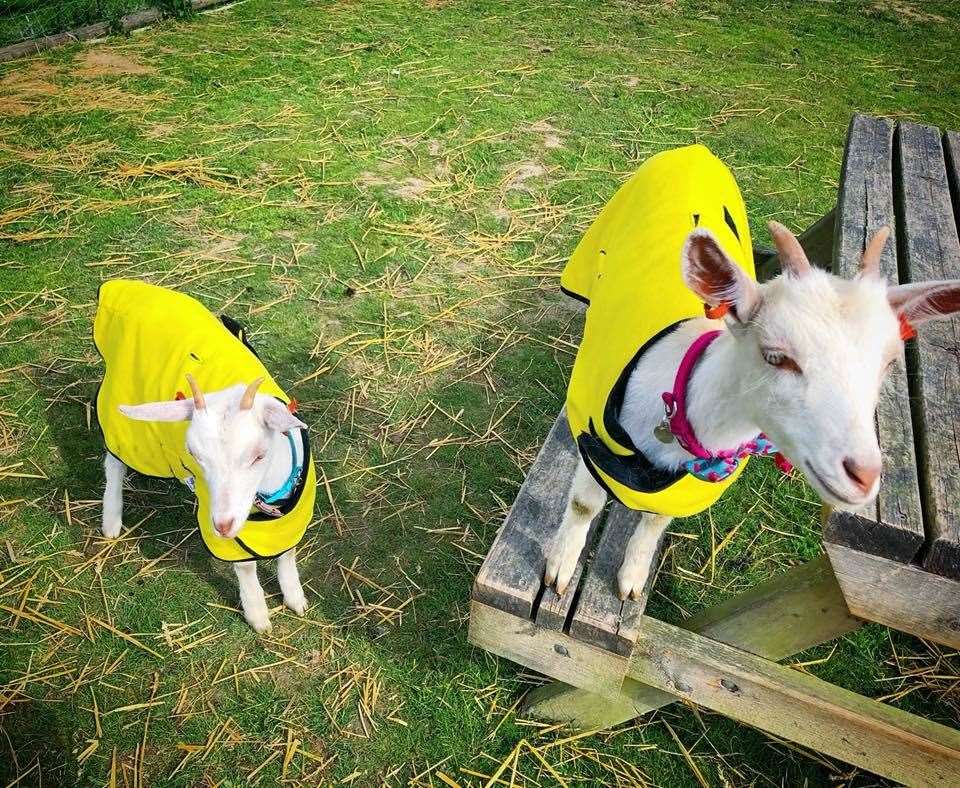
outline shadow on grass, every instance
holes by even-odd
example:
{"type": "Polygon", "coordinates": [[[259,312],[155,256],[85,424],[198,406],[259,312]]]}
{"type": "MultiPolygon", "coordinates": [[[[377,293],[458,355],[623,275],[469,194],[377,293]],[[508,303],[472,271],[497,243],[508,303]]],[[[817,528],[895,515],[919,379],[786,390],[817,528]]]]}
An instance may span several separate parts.
{"type": "Polygon", "coordinates": [[[7,750],[0,758],[0,784],[29,786],[40,785],[56,788],[78,785],[75,774],[68,774],[68,764],[75,762],[72,752],[71,737],[72,729],[59,723],[52,704],[32,700],[20,703],[12,703],[0,718],[0,730],[4,735],[5,740],[1,746],[7,750]]]}

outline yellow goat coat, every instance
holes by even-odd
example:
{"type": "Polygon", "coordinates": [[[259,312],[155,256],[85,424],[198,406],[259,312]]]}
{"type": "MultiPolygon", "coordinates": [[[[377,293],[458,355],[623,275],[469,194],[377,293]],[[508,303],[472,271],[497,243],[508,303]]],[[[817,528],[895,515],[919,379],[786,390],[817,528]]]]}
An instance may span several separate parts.
{"type": "Polygon", "coordinates": [[[230,562],[276,557],[300,542],[313,516],[316,490],[315,470],[305,430],[301,432],[306,467],[288,502],[278,505],[282,516],[274,518],[254,510],[236,538],[226,540],[215,533],[209,512],[209,492],[200,469],[186,449],[185,438],[188,422],[139,422],[120,413],[120,405],[170,400],[187,387],[186,374],[192,374],[203,391],[215,391],[264,376],[259,392],[289,403],[289,399],[250,348],[197,300],[177,292],[138,281],[114,280],[101,285],[94,325],[94,341],[105,363],[105,374],[96,399],[97,415],[107,449],[130,468],[147,475],[184,481],[191,477],[198,503],[197,518],[204,544],[215,557],[230,562]]]}
{"type": "Polygon", "coordinates": [[[679,518],[699,513],[715,502],[746,466],[745,459],[728,479],[714,483],[697,479],[684,471],[668,472],[654,467],[635,447],[618,420],[628,377],[644,350],[683,321],[704,314],[702,302],[683,284],[680,255],[687,236],[696,226],[710,230],[731,259],[755,279],[751,242],[745,206],[731,171],[704,146],[694,145],[662,152],[645,161],[605,207],[580,242],[561,275],[562,290],[588,304],[584,332],[571,376],[566,403],[569,424],[585,463],[599,483],[627,507],[679,518]]]}

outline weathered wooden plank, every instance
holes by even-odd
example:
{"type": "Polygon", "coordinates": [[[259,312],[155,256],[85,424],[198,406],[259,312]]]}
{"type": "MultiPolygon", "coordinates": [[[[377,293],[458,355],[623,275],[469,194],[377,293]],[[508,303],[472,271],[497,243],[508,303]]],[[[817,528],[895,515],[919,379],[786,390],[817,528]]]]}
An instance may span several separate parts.
{"type": "Polygon", "coordinates": [[[960,732],[835,686],[809,674],[783,666],[681,628],[644,616],[629,670],[631,678],[773,734],[911,786],[956,786],[960,768],[960,732]]]}
{"type": "Polygon", "coordinates": [[[583,687],[602,696],[618,697],[627,669],[628,659],[575,639],[564,633],[539,627],[533,622],[481,603],[472,599],[468,635],[469,643],[535,671],[554,677],[561,681],[583,687]]]}
{"type": "Polygon", "coordinates": [[[589,566],[570,625],[570,634],[574,637],[624,655],[629,655],[639,633],[638,627],[656,572],[661,552],[660,548],[651,554],[644,594],[640,600],[620,600],[617,576],[628,542],[642,515],[615,502],[612,506],[592,561],[589,566]]]}
{"type": "Polygon", "coordinates": [[[523,483],[503,525],[492,545],[474,583],[472,598],[524,618],[531,618],[535,599],[540,592],[545,565],[545,550],[561,519],[578,458],[564,410],[557,419],[523,483]]]}
{"type": "Polygon", "coordinates": [[[566,591],[562,596],[557,594],[556,590],[552,587],[544,588],[536,608],[534,619],[539,626],[546,628],[560,631],[564,630],[572,607],[579,595],[579,587],[589,554],[596,536],[606,512],[602,510],[591,522],[583,548],[579,557],[577,566],[572,575],[566,591]]]}
{"type": "MultiPolygon", "coordinates": [[[[928,540],[923,564],[931,571],[960,579],[960,432],[956,429],[960,408],[960,324],[956,321],[934,321],[920,329],[913,351],[916,364],[915,403],[917,420],[921,427],[917,446],[921,487],[928,540]]],[[[911,282],[960,278],[960,245],[950,193],[940,132],[936,128],[903,122],[898,128],[897,151],[901,176],[898,197],[904,258],[901,266],[911,282]]]]}
{"type": "MultiPolygon", "coordinates": [[[[863,623],[850,614],[828,558],[823,556],[772,578],[739,595],[684,622],[682,626],[727,644],[769,659],[778,660],[840,636],[859,627],[863,623]]],[[[547,685],[530,693],[525,702],[525,713],[541,718],[569,722],[581,729],[607,728],[624,722],[673,702],[674,696],[637,682],[628,676],[624,681],[621,697],[615,699],[603,698],[594,693],[576,687],[547,685]]]]}
{"type": "MultiPolygon", "coordinates": [[[[875,507],[857,516],[837,512],[826,524],[824,540],[905,562],[912,560],[923,544],[924,534],[907,376],[904,368],[897,363],[890,371],[881,389],[876,418],[878,437],[883,455],[883,475],[875,507]]],[[[881,256],[881,271],[889,282],[899,282],[893,179],[893,126],[888,120],[855,115],[850,124],[838,198],[833,260],[834,271],[846,279],[856,274],[867,241],[884,225],[891,227],[891,236],[881,256]]]]}
{"type": "Polygon", "coordinates": [[[948,181],[950,189],[956,226],[960,229],[960,132],[954,131],[949,131],[944,134],[943,141],[948,181]]]}
{"type": "MultiPolygon", "coordinates": [[[[106,37],[111,31],[111,25],[105,21],[80,27],[61,33],[49,35],[13,44],[0,48],[0,63],[36,54],[49,49],[77,42],[106,37]]],[[[120,17],[117,25],[125,34],[154,23],[163,17],[162,12],[156,8],[149,8],[120,17]]],[[[200,12],[235,0],[192,0],[191,4],[194,10],[200,12]]]]}
{"type": "Polygon", "coordinates": [[[853,615],[956,648],[960,648],[960,582],[925,570],[917,565],[903,564],[838,545],[826,545],[837,578],[853,615]]]}

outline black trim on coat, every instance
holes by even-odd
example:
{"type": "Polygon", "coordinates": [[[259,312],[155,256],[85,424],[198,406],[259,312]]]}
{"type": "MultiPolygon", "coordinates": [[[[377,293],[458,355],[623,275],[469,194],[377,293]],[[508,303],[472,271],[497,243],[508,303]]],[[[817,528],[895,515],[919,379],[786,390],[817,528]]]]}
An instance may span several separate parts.
{"type": "Polygon", "coordinates": [[[560,289],[562,293],[588,306],[590,305],[590,300],[587,298],[564,287],[563,285],[560,285],[560,289]]]}

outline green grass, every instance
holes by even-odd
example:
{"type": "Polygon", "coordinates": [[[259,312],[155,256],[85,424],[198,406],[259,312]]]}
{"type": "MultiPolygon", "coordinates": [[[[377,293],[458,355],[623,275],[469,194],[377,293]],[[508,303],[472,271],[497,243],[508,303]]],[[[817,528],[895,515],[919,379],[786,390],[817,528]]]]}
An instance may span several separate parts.
{"type": "MultiPolygon", "coordinates": [[[[769,217],[802,229],[832,205],[849,115],[858,110],[960,128],[959,20],[947,2],[906,18],[903,3],[714,3],[274,2],[250,0],[223,11],[88,47],[71,47],[0,68],[0,420],[0,604],[37,611],[80,631],[79,635],[7,615],[0,643],[0,779],[59,786],[133,783],[137,772],[151,785],[240,785],[271,756],[254,781],[277,784],[289,740],[302,742],[285,770],[289,783],[403,784],[434,765],[463,784],[483,784],[462,769],[489,774],[525,736],[539,744],[562,738],[517,718],[512,708],[532,678],[466,644],[467,598],[476,569],[560,404],[582,321],[555,288],[561,265],[598,209],[645,156],[669,146],[702,140],[735,168],[759,242],[769,217]],[[100,372],[89,332],[98,282],[117,275],[137,275],[185,290],[246,323],[274,374],[301,403],[326,478],[300,566],[311,606],[306,622],[276,612],[272,639],[258,639],[237,613],[232,571],[206,558],[181,489],[137,478],[127,498],[125,537],[114,546],[98,538],[101,448],[87,408],[100,372]],[[133,177],[131,168],[179,161],[171,176],[133,177]],[[162,659],[91,621],[95,618],[131,635],[162,659]],[[371,607],[405,607],[385,621],[371,607]],[[339,564],[370,579],[345,581],[339,564]]],[[[672,622],[820,551],[817,502],[804,484],[759,461],[709,515],[674,524],[673,547],[650,606],[672,622]],[[698,576],[711,547],[738,528],[715,566],[698,576]]],[[[874,778],[802,754],[716,715],[672,707],[629,726],[545,752],[570,784],[628,784],[625,762],[655,786],[697,785],[667,722],[712,785],[877,784],[874,778]]],[[[802,656],[819,676],[875,697],[901,688],[893,653],[933,665],[935,657],[917,639],[871,627],[802,656]]],[[[957,719],[958,696],[919,688],[896,704],[944,722],[957,719]]],[[[532,786],[538,763],[527,757],[517,778],[532,786]]],[[[262,572],[273,605],[280,601],[272,572],[262,572]]],[[[440,786],[436,768],[419,781],[440,786]]]]}

